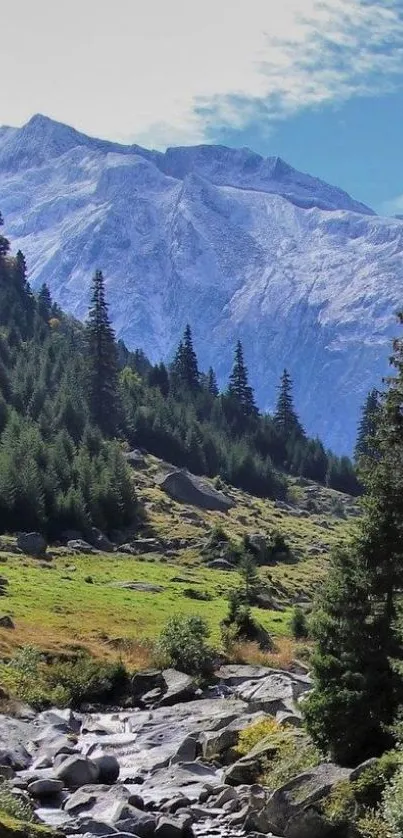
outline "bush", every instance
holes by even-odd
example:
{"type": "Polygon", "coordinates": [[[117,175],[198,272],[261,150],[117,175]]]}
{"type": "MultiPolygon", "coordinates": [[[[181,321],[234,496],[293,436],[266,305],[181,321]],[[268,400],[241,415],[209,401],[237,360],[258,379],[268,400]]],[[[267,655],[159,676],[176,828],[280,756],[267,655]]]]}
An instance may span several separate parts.
{"type": "Polygon", "coordinates": [[[309,637],[309,631],[307,619],[306,614],[300,606],[296,605],[293,610],[290,623],[291,631],[295,639],[301,639],[309,637]]]}
{"type": "Polygon", "coordinates": [[[81,654],[72,660],[47,662],[37,649],[28,646],[21,649],[1,671],[2,679],[13,697],[25,701],[38,710],[51,706],[66,707],[66,706],[77,707],[83,702],[95,702],[104,703],[122,692],[126,682],[127,674],[123,664],[94,661],[88,654],[81,654]]]}
{"type": "Polygon", "coordinates": [[[191,675],[200,676],[208,675],[213,669],[213,652],[206,642],[210,633],[208,626],[205,620],[198,616],[175,616],[170,619],[161,633],[157,645],[157,649],[167,664],[172,667],[191,675]]]}
{"type": "Polygon", "coordinates": [[[401,766],[385,789],[383,796],[383,813],[385,820],[388,825],[393,836],[400,837],[403,833],[403,766],[401,766]]]}
{"type": "Polygon", "coordinates": [[[5,780],[0,780],[0,812],[13,818],[24,821],[29,822],[33,821],[33,813],[31,808],[27,802],[13,794],[11,785],[5,780]]]}
{"type": "Polygon", "coordinates": [[[262,767],[262,773],[261,782],[271,790],[273,790],[291,778],[318,764],[321,760],[318,752],[304,734],[290,726],[282,726],[273,719],[264,719],[254,723],[239,734],[237,750],[240,756],[244,756],[261,743],[267,741],[270,745],[265,763],[262,767]]]}

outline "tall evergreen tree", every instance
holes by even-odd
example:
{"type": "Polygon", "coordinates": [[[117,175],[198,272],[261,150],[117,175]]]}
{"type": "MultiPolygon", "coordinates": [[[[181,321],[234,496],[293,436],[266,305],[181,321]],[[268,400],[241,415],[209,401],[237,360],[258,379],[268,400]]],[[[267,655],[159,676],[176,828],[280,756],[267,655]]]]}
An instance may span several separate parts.
{"type": "MultiPolygon", "coordinates": [[[[10,249],[10,244],[8,239],[0,234],[0,257],[2,257],[6,256],[10,249]]],[[[4,221],[1,212],[0,213],[0,228],[4,225],[4,221]]]]}
{"type": "Polygon", "coordinates": [[[116,344],[113,330],[110,323],[105,295],[104,277],[101,271],[97,270],[92,282],[92,290],[91,307],[89,313],[86,330],[87,337],[89,379],[89,395],[91,414],[94,421],[105,434],[111,436],[116,432],[118,417],[118,364],[116,344]]]}
{"type": "Polygon", "coordinates": [[[287,369],[284,369],[279,386],[279,390],[276,408],[274,415],[274,421],[282,437],[286,440],[292,437],[304,437],[305,433],[294,407],[292,391],[292,381],[287,369]]]}
{"type": "Polygon", "coordinates": [[[391,361],[397,374],[388,380],[389,389],[383,397],[375,437],[377,457],[367,459],[363,479],[367,494],[364,500],[365,514],[350,548],[337,556],[318,610],[314,626],[317,648],[313,663],[315,687],[307,703],[306,716],[309,730],[319,746],[329,751],[335,760],[351,765],[382,752],[390,740],[388,730],[403,699],[403,680],[393,661],[403,659],[402,630],[397,619],[403,584],[403,419],[401,408],[403,401],[403,340],[396,340],[391,361]]]}
{"type": "Polygon", "coordinates": [[[363,406],[357,433],[357,439],[354,454],[354,460],[358,463],[361,458],[374,455],[374,441],[376,430],[376,425],[379,408],[378,390],[372,389],[368,394],[365,402],[363,406]]]}
{"type": "Polygon", "coordinates": [[[206,383],[208,392],[213,396],[216,397],[219,395],[219,390],[216,375],[214,370],[210,365],[207,375],[207,379],[206,383]]]}
{"type": "Polygon", "coordinates": [[[193,345],[192,335],[190,325],[187,324],[183,337],[179,344],[172,366],[172,375],[175,385],[191,391],[195,391],[199,388],[200,376],[196,354],[193,345]]]}
{"type": "Polygon", "coordinates": [[[238,405],[245,416],[254,416],[259,413],[255,404],[253,390],[249,384],[248,379],[248,371],[244,359],[242,343],[239,339],[236,345],[233,368],[229,379],[228,394],[238,405]]]}
{"type": "Polygon", "coordinates": [[[49,288],[44,282],[39,291],[37,299],[38,313],[43,320],[48,323],[50,319],[52,312],[52,300],[49,288]]]}

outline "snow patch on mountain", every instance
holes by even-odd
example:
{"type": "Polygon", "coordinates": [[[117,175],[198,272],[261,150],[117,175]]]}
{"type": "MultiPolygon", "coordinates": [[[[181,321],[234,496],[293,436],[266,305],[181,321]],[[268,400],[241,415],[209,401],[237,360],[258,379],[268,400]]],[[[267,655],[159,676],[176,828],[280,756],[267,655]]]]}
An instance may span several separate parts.
{"type": "Polygon", "coordinates": [[[396,332],[394,313],[402,302],[403,224],[400,219],[381,218],[339,189],[293,169],[279,158],[263,158],[248,150],[209,146],[167,149],[166,154],[91,138],[39,115],[20,129],[0,128],[0,204],[13,245],[26,253],[34,288],[46,280],[58,302],[79,317],[87,315],[91,275],[98,266],[104,271],[115,330],[130,347],[141,346],[153,361],[170,358],[187,320],[191,323],[201,366],[215,365],[222,385],[228,376],[235,339],[242,338],[252,380],[261,408],[273,407],[277,381],[285,364],[294,378],[296,402],[309,433],[318,434],[337,451],[352,450],[359,404],[386,371],[391,338],[396,332]]]}

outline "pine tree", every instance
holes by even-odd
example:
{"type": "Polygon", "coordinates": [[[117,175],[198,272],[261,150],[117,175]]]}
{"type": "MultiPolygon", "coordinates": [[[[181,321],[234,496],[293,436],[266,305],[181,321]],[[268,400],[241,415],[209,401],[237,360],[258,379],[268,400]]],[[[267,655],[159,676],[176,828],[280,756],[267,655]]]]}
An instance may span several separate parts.
{"type": "Polygon", "coordinates": [[[219,395],[219,391],[217,381],[216,375],[214,370],[210,365],[207,375],[207,381],[206,383],[208,392],[214,397],[216,397],[219,395]]]}
{"type": "MultiPolygon", "coordinates": [[[[8,239],[1,235],[0,236],[0,257],[2,257],[6,256],[10,249],[10,244],[8,240],[8,239]]],[[[4,221],[1,212],[0,213],[0,228],[4,225],[4,221]]]]}
{"type": "Polygon", "coordinates": [[[110,323],[105,295],[104,279],[101,271],[97,270],[92,282],[92,291],[91,306],[86,327],[87,337],[89,380],[89,397],[91,414],[94,421],[105,434],[111,436],[116,432],[118,417],[118,365],[116,345],[113,330],[110,323]]]}
{"type": "Polygon", "coordinates": [[[314,622],[314,635],[317,641],[317,649],[313,664],[315,687],[306,705],[306,718],[309,731],[318,745],[338,761],[350,765],[381,753],[390,742],[389,728],[403,699],[403,680],[393,661],[403,659],[403,638],[397,618],[403,583],[403,419],[401,408],[403,401],[403,340],[395,340],[391,362],[398,373],[387,381],[389,388],[382,399],[375,437],[377,457],[367,460],[363,479],[367,494],[364,500],[365,514],[349,549],[337,555],[314,622]]]}
{"type": "Polygon", "coordinates": [[[292,381],[287,369],[284,369],[280,382],[278,398],[274,417],[274,421],[282,437],[286,440],[292,437],[305,437],[305,433],[296,412],[294,408],[292,392],[292,381]]]}
{"type": "Polygon", "coordinates": [[[51,296],[50,291],[46,283],[43,283],[38,294],[37,301],[38,309],[38,313],[43,320],[47,323],[49,322],[52,312],[52,300],[51,296]]]}
{"type": "Polygon", "coordinates": [[[188,323],[185,329],[183,337],[179,344],[172,366],[172,377],[176,387],[183,388],[187,390],[194,391],[199,388],[200,376],[196,354],[194,350],[191,329],[188,323]]]}
{"type": "Polygon", "coordinates": [[[248,372],[244,361],[243,348],[240,340],[238,340],[235,351],[234,362],[229,381],[228,392],[229,396],[236,402],[245,416],[255,416],[259,413],[255,404],[253,391],[248,382],[248,372]]]}
{"type": "Polygon", "coordinates": [[[362,408],[361,417],[358,428],[357,435],[357,439],[354,454],[354,459],[357,464],[362,457],[375,455],[373,446],[376,429],[376,424],[379,408],[378,390],[372,389],[368,394],[365,402],[362,408]]]}

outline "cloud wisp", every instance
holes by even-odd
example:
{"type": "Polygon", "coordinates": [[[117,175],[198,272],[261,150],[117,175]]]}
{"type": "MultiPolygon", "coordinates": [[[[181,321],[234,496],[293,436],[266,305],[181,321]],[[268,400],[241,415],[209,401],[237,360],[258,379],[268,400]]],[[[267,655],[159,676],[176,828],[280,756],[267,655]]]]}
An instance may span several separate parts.
{"type": "Polygon", "coordinates": [[[353,96],[374,94],[395,88],[403,79],[403,0],[205,0],[147,0],[115,0],[112,15],[109,0],[70,0],[68,10],[50,0],[36,0],[31,11],[25,0],[14,0],[4,23],[6,29],[2,41],[5,51],[4,64],[8,69],[8,104],[0,104],[0,122],[18,124],[37,110],[95,134],[157,146],[210,139],[222,127],[242,128],[257,119],[268,125],[303,109],[346,100],[353,96]],[[27,23],[21,31],[21,13],[27,23]]]}

